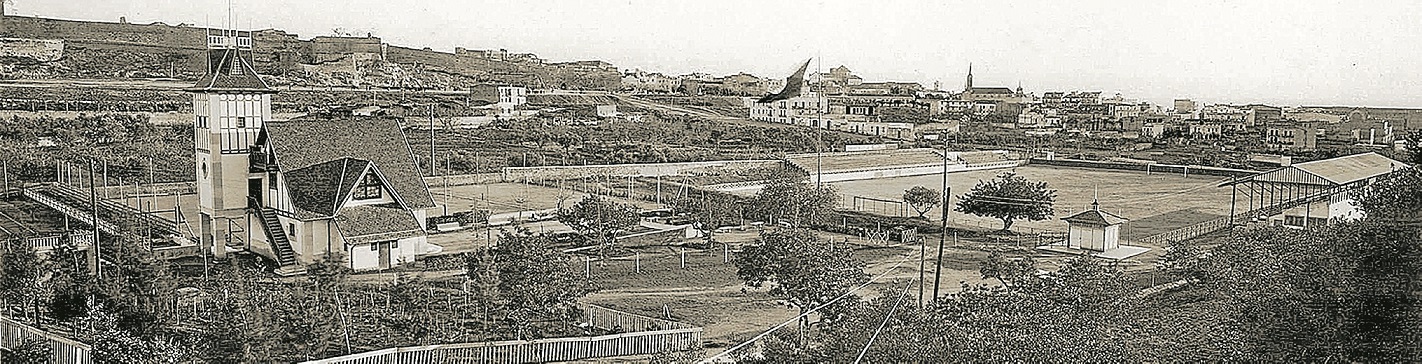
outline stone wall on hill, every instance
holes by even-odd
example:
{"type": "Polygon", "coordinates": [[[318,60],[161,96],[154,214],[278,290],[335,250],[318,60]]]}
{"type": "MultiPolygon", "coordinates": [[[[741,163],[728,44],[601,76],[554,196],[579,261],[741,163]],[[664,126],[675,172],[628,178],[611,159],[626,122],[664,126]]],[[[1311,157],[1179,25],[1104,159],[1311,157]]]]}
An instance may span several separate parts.
{"type": "Polygon", "coordinates": [[[0,38],[0,58],[16,58],[38,63],[59,61],[64,55],[64,40],[58,40],[30,39],[14,38],[0,38]]]}

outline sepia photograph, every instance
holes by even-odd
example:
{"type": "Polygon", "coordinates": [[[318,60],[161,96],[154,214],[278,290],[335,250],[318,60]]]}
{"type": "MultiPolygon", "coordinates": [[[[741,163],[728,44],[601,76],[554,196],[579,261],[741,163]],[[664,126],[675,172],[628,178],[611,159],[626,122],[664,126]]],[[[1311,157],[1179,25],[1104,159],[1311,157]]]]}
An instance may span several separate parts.
{"type": "Polygon", "coordinates": [[[0,364],[201,364],[205,363],[408,364],[639,363],[1422,363],[1422,71],[1421,3],[1405,1],[1166,0],[1162,1],[685,0],[0,0],[0,364]]]}

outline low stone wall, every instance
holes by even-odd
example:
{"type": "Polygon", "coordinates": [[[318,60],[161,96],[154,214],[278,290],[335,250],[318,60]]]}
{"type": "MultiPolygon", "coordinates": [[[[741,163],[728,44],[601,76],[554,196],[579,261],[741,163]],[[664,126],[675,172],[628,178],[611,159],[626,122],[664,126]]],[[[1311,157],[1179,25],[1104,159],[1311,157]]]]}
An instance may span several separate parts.
{"type": "Polygon", "coordinates": [[[1177,165],[1153,163],[1149,164],[1121,162],[1068,159],[1041,159],[1033,158],[1030,163],[1040,165],[1086,168],[1092,168],[1137,171],[1152,173],[1161,173],[1180,174],[1185,176],[1192,175],[1205,175],[1209,176],[1238,177],[1248,176],[1260,173],[1259,171],[1192,165],[1177,165]]]}
{"type": "Polygon", "coordinates": [[[32,39],[16,38],[0,38],[0,58],[14,58],[27,59],[37,63],[42,63],[58,61],[63,58],[65,44],[63,40],[32,39]]]}
{"type": "MultiPolygon", "coordinates": [[[[824,173],[822,182],[832,182],[860,180],[938,174],[943,172],[944,168],[942,164],[927,164],[925,165],[883,168],[844,172],[824,173]]],[[[949,164],[946,169],[950,173],[967,171],[1015,167],[1025,164],[1026,161],[1002,161],[998,162],[965,164],[949,164]]],[[[810,181],[815,182],[816,175],[811,174],[810,181]]]]}
{"type": "Polygon", "coordinates": [[[544,180],[573,179],[602,176],[630,176],[645,177],[687,175],[693,175],[723,170],[747,169],[764,167],[781,163],[777,160],[733,160],[729,161],[718,161],[667,163],[567,166],[519,167],[506,167],[503,171],[503,181],[544,180]]]}
{"type": "Polygon", "coordinates": [[[466,174],[442,176],[424,177],[425,184],[432,188],[436,187],[449,186],[476,185],[497,183],[502,182],[504,178],[502,173],[480,173],[478,174],[466,174]]]}

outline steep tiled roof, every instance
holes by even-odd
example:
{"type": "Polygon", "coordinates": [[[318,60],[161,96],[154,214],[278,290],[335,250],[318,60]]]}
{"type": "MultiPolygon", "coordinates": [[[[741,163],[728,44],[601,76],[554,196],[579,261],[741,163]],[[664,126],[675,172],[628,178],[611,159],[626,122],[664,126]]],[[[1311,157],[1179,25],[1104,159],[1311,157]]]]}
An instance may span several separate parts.
{"type": "Polygon", "coordinates": [[[335,221],[338,229],[348,244],[359,244],[378,241],[386,241],[422,235],[424,233],[412,214],[391,203],[386,205],[370,205],[346,207],[336,216],[335,221]]]}
{"type": "Polygon", "coordinates": [[[349,158],[340,158],[317,164],[284,172],[286,183],[292,203],[297,209],[296,213],[303,218],[327,217],[335,214],[339,207],[370,163],[364,160],[349,158]]]}
{"type": "Polygon", "coordinates": [[[246,58],[242,56],[241,51],[234,49],[216,49],[208,51],[208,61],[211,69],[193,86],[187,90],[194,91],[250,91],[273,92],[268,86],[258,75],[249,60],[250,52],[246,58]]]}
{"type": "Polygon", "coordinates": [[[278,163],[288,178],[287,185],[292,191],[293,203],[323,218],[341,210],[336,204],[343,201],[367,164],[372,164],[386,180],[396,197],[411,208],[427,208],[435,205],[416,165],[404,135],[395,119],[349,117],[337,119],[305,118],[265,123],[265,138],[270,141],[278,163]]]}
{"type": "Polygon", "coordinates": [[[971,92],[975,94],[1014,94],[1014,91],[1008,88],[1002,87],[975,87],[970,89],[971,92]]]}

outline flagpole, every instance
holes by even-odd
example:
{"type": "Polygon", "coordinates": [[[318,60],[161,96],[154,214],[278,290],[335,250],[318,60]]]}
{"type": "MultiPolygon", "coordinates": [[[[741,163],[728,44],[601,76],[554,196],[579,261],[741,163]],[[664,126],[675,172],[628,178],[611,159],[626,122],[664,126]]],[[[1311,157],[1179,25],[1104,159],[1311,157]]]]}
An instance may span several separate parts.
{"type": "Polygon", "coordinates": [[[816,92],[817,101],[816,108],[815,132],[816,134],[816,186],[817,190],[822,189],[822,169],[821,152],[823,148],[822,143],[821,122],[822,124],[824,105],[822,103],[823,82],[822,75],[821,58],[817,51],[816,63],[817,67],[815,78],[817,79],[816,83],[820,85],[820,90],[816,92]]]}

